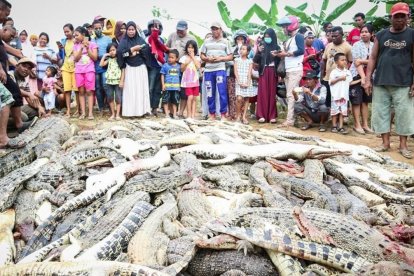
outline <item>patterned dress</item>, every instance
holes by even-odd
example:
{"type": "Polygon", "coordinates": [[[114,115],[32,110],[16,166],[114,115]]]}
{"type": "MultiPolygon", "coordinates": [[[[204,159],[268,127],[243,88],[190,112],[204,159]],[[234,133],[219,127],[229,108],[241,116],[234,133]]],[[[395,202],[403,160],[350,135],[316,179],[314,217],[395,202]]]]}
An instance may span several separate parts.
{"type": "MultiPolygon", "coordinates": [[[[239,81],[242,83],[247,83],[249,75],[251,72],[249,70],[251,64],[253,63],[251,59],[246,59],[236,58],[235,63],[237,68],[237,72],[239,77],[239,81]]],[[[252,80],[251,82],[250,80],[249,87],[245,88],[240,87],[240,86],[237,82],[236,85],[236,96],[240,96],[248,98],[253,97],[257,95],[257,91],[255,92],[252,85],[252,80]]],[[[251,80],[251,75],[250,78],[251,80]]]]}

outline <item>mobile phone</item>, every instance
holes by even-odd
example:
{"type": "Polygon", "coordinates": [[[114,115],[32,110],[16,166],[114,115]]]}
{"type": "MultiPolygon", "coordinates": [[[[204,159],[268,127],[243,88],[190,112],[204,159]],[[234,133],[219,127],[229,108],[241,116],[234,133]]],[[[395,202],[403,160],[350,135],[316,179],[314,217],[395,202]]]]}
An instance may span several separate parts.
{"type": "Polygon", "coordinates": [[[63,46],[61,42],[60,41],[56,41],[56,43],[59,47],[63,46]]]}
{"type": "Polygon", "coordinates": [[[145,44],[141,44],[140,47],[143,48],[147,45],[145,44]]]}

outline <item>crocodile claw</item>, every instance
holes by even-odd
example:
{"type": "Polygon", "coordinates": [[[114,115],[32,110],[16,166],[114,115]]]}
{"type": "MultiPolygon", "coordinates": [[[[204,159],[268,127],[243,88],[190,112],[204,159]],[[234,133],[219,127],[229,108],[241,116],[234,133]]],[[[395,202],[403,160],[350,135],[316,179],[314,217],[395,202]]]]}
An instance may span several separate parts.
{"type": "Polygon", "coordinates": [[[235,243],[237,243],[237,249],[238,251],[243,250],[245,256],[247,256],[247,253],[250,252],[254,251],[254,249],[253,244],[246,240],[239,240],[235,243]]]}

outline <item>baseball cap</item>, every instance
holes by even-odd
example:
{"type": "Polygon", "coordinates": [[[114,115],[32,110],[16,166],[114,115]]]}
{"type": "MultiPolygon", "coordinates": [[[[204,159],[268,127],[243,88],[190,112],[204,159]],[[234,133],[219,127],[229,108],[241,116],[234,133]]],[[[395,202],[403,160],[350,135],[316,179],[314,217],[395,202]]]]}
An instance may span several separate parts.
{"type": "Polygon", "coordinates": [[[36,65],[30,58],[24,57],[20,59],[17,63],[17,65],[27,63],[31,65],[32,67],[36,67],[36,65]]]}
{"type": "Polygon", "coordinates": [[[220,23],[218,22],[213,22],[210,27],[212,28],[213,27],[220,28],[221,30],[222,27],[220,23]]]}
{"type": "Polygon", "coordinates": [[[318,76],[316,72],[312,70],[309,70],[305,72],[307,73],[303,76],[303,79],[310,79],[317,78],[318,76]]]}
{"type": "Polygon", "coordinates": [[[91,27],[92,25],[88,23],[85,23],[81,26],[87,29],[91,27]]]}
{"type": "Polygon", "coordinates": [[[188,27],[188,23],[186,21],[182,20],[178,21],[176,28],[178,30],[182,31],[187,29],[188,27]]]}
{"type": "Polygon", "coordinates": [[[407,3],[401,2],[399,2],[395,4],[392,6],[390,13],[392,17],[393,16],[396,14],[402,13],[403,14],[410,14],[410,9],[407,3]]]}
{"type": "Polygon", "coordinates": [[[304,38],[313,37],[315,37],[314,33],[312,31],[308,31],[304,33],[304,38]]]}
{"type": "Polygon", "coordinates": [[[106,19],[106,18],[100,15],[99,15],[94,18],[94,22],[96,20],[102,20],[106,19]]]}

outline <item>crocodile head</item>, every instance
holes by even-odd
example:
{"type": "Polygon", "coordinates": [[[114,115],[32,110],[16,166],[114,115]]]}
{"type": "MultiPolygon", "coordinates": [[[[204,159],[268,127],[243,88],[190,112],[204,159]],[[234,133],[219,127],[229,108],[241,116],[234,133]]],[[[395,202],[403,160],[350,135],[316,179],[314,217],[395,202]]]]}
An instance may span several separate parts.
{"type": "Polygon", "coordinates": [[[180,172],[184,175],[188,176],[191,180],[192,179],[201,175],[203,168],[202,170],[201,162],[197,159],[195,155],[187,153],[181,153],[180,156],[179,160],[180,166],[180,172]]]}

